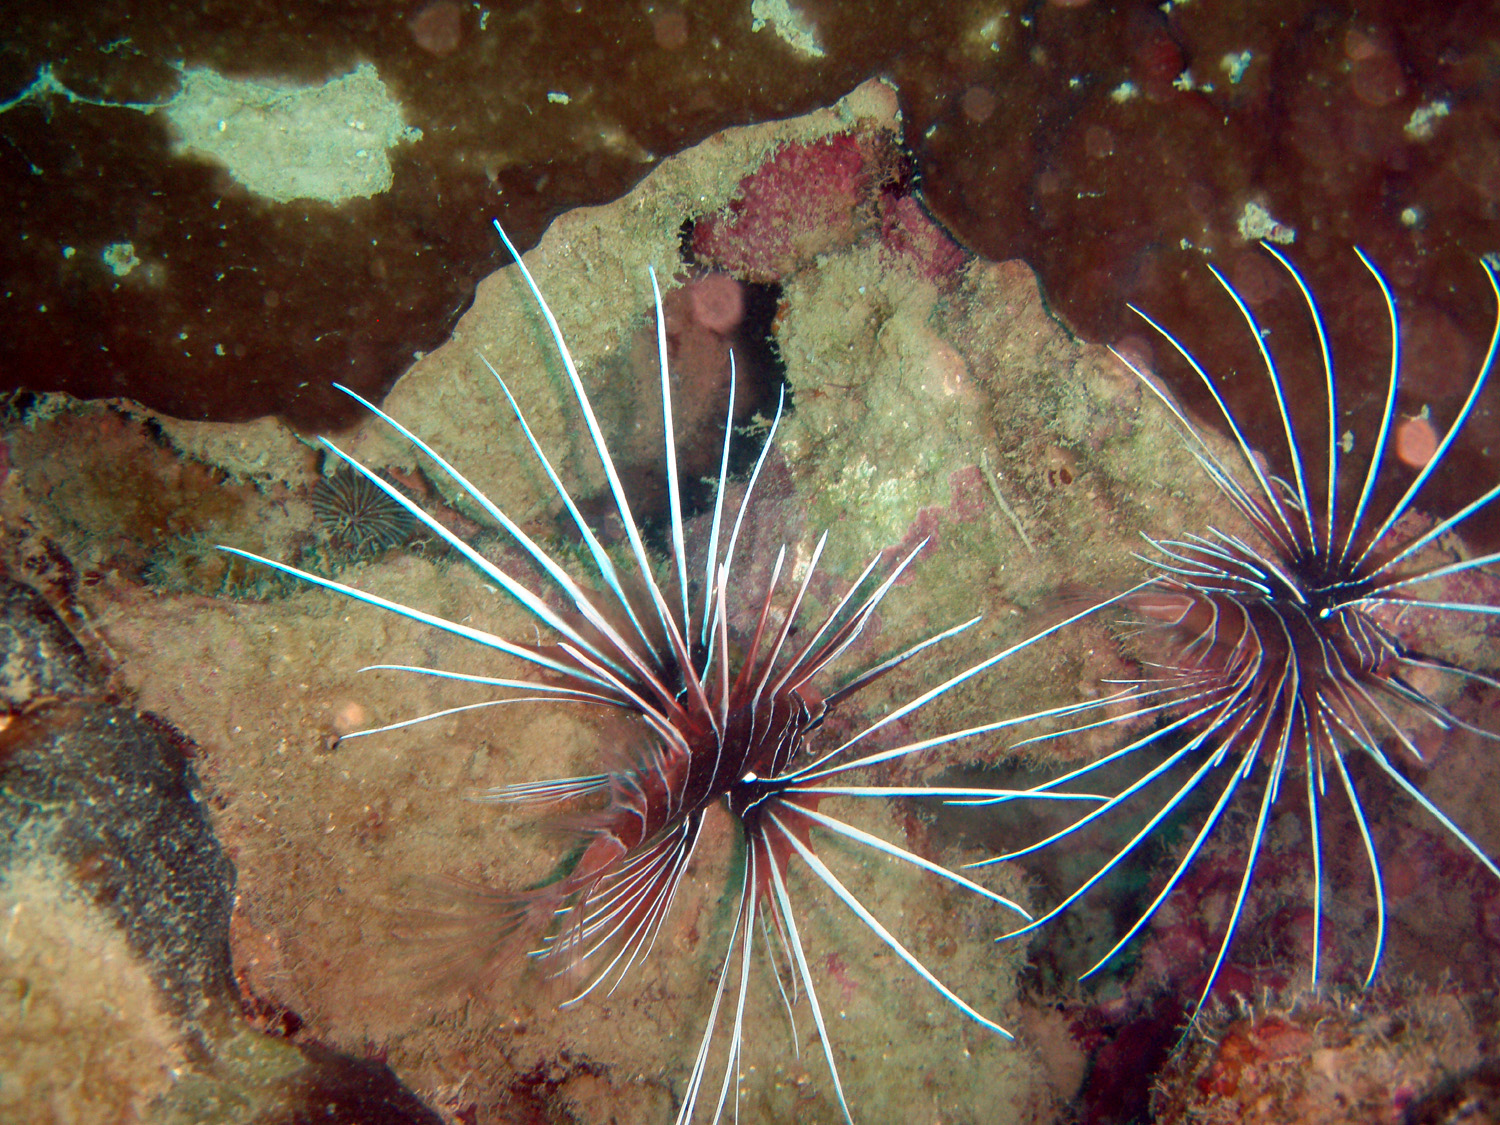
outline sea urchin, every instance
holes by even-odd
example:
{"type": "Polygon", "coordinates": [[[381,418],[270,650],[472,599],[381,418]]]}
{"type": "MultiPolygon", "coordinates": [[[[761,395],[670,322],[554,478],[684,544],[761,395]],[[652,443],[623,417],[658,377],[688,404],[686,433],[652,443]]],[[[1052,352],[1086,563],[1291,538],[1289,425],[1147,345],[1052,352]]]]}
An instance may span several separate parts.
{"type": "Polygon", "coordinates": [[[377,555],[406,541],[415,527],[415,522],[405,508],[391,500],[387,493],[374,485],[368,478],[341,464],[332,475],[320,478],[314,486],[311,497],[311,507],[334,547],[351,556],[377,555]]]}

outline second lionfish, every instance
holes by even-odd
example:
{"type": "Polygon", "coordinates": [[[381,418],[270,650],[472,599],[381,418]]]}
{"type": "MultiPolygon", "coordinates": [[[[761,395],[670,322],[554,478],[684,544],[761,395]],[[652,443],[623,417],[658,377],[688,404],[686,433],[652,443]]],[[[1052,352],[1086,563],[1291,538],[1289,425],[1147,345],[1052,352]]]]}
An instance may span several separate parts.
{"type": "MultiPolygon", "coordinates": [[[[1494,676],[1410,646],[1399,636],[1399,616],[1415,608],[1453,624],[1500,617],[1492,586],[1487,601],[1481,571],[1500,560],[1500,553],[1444,555],[1445,539],[1500,496],[1500,483],[1486,488],[1449,516],[1428,520],[1414,506],[1475,410],[1500,350],[1500,314],[1476,376],[1448,427],[1404,489],[1394,480],[1402,337],[1396,301],[1385,279],[1360,251],[1357,256],[1378,285],[1390,327],[1390,362],[1370,453],[1345,493],[1346,428],[1324,319],[1306,281],[1280,250],[1264,247],[1285,269],[1310,317],[1323,393],[1321,466],[1307,447],[1306,428],[1256,314],[1217,268],[1210,267],[1250,331],[1267,379],[1274,428],[1282,436],[1290,480],[1265,469],[1216,380],[1157,320],[1135,310],[1188,363],[1228,430],[1238,463],[1215,452],[1202,431],[1139,364],[1119,356],[1172,415],[1197,461],[1246,531],[1208,526],[1181,539],[1147,539],[1153,573],[1141,586],[1097,606],[1123,605],[1148,656],[1139,679],[1086,709],[1074,705],[1030,716],[1083,722],[1027,740],[1034,743],[1088,730],[1145,725],[1150,729],[1103,757],[1041,786],[1048,791],[1094,775],[1105,766],[1160,755],[1115,796],[1036,844],[986,862],[1017,859],[1066,840],[1127,804],[1160,779],[1186,775],[1138,831],[1060,905],[1008,937],[1028,933],[1073,906],[1203,792],[1213,801],[1171,873],[1136,921],[1086,973],[1091,976],[1116,958],[1176,890],[1243,790],[1260,786],[1237,885],[1195,1012],[1210,995],[1242,917],[1274,810],[1295,800],[1306,819],[1312,881],[1311,983],[1318,985],[1325,909],[1324,802],[1341,793],[1360,838],[1374,892],[1375,934],[1365,985],[1375,978],[1385,941],[1388,909],[1380,861],[1350,759],[1361,756],[1498,879],[1495,860],[1406,775],[1423,762],[1414,722],[1500,741],[1500,734],[1469,722],[1422,684],[1500,690],[1494,676]]],[[[1490,261],[1480,262],[1499,305],[1500,281],[1490,261]]]]}

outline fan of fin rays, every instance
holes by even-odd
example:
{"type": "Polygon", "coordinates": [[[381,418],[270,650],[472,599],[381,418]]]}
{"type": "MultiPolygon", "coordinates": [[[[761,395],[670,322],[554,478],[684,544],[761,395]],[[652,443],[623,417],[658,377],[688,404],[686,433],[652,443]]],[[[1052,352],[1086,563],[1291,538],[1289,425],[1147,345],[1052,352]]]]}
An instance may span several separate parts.
{"type": "MultiPolygon", "coordinates": [[[[735,550],[750,499],[781,417],[780,405],[729,532],[724,507],[734,392],[733,360],[726,429],[703,577],[701,606],[694,615],[675,453],[665,325],[653,270],[670,521],[670,556],[665,579],[658,579],[561,329],[520,254],[496,224],[551,334],[628,540],[628,561],[617,566],[556,472],[499,373],[485,361],[584,546],[604,592],[591,591],[424,440],[352,391],[345,390],[420,451],[523,549],[546,582],[502,569],[377,475],[324,439],[326,448],[408,511],[557,635],[555,645],[524,645],[280,562],[228,547],[222,549],[359,601],[474,642],[540,669],[543,678],[531,680],[406,665],[372,665],[519,693],[421,716],[357,734],[376,734],[468,710],[518,702],[580,703],[628,713],[644,723],[646,750],[588,775],[503,786],[484,792],[483,799],[510,805],[557,806],[579,833],[577,860],[568,873],[539,889],[517,893],[469,888],[471,953],[497,969],[518,951],[545,962],[551,974],[581,980],[565,1007],[606,986],[613,990],[653,944],[700,838],[708,808],[722,801],[743,834],[745,863],[718,982],[677,1120],[691,1121],[708,1078],[712,1044],[731,977],[737,981],[725,1066],[713,1112],[719,1119],[734,1087],[737,1114],[747,995],[757,935],[789,1016],[804,989],[842,1114],[851,1120],[789,891],[788,866],[793,856],[923,981],[966,1016],[1007,1039],[1011,1035],[937,979],[819,858],[810,835],[814,829],[918,869],[1029,918],[1021,906],[953,871],[819,809],[827,798],[1013,799],[1024,794],[995,790],[855,784],[845,775],[1020,722],[1008,719],[880,750],[852,753],[871,736],[1074,620],[1070,618],[951,676],[815,759],[805,744],[832,708],[918,654],[976,624],[977,617],[923,640],[823,695],[812,683],[846,653],[922,546],[905,555],[877,582],[878,554],[834,607],[793,643],[792,632],[827,537],[820,538],[789,601],[775,607],[787,551],[783,545],[759,602],[755,630],[732,667],[729,617],[735,550]],[[547,582],[562,594],[572,611],[554,611],[543,598],[547,582]]],[[[1042,799],[1099,801],[1103,797],[1043,791],[1042,799]]]]}
{"type": "Polygon", "coordinates": [[[1423,760],[1410,728],[1412,719],[1500,740],[1500,734],[1473,726],[1414,685],[1410,673],[1437,673],[1458,682],[1500,688],[1495,678],[1408,647],[1387,625],[1404,608],[1436,611],[1460,623],[1466,615],[1500,615],[1500,605],[1452,600],[1442,582],[1500,561],[1500,553],[1436,562],[1423,552],[1500,496],[1500,483],[1420,533],[1408,531],[1402,521],[1448,453],[1479,399],[1500,347],[1500,282],[1490,261],[1480,260],[1497,301],[1497,320],[1486,355],[1462,406],[1425,466],[1383,515],[1377,499],[1392,437],[1400,377],[1400,327],[1397,304],[1386,281],[1361,250],[1354,251],[1380,288],[1390,321],[1391,357],[1381,422],[1352,507],[1339,493],[1341,427],[1334,370],[1321,312],[1304,278],[1275,246],[1262,244],[1288,271],[1304,299],[1320,351],[1327,410],[1321,498],[1295,427],[1281,373],[1252,310],[1217,268],[1210,266],[1258,343],[1290,457],[1291,482],[1267,473],[1211,376],[1175,337],[1143,311],[1134,310],[1183,357],[1209,392],[1229,429],[1245,472],[1239,473],[1212,451],[1197,428],[1147,371],[1115,353],[1170,412],[1203,470],[1255,534],[1252,540],[1212,527],[1182,539],[1147,539],[1154,576],[1115,602],[1132,613],[1137,634],[1156,646],[1139,679],[1127,683],[1129,706],[1121,709],[1117,695],[1099,702],[1093,719],[1076,706],[1032,714],[1033,721],[1078,715],[1083,721],[1018,745],[1146,720],[1155,728],[1086,766],[1038,787],[1051,792],[1150,747],[1161,747],[1165,757],[1127,787],[1065,828],[1028,847],[974,865],[1017,859],[1070,838],[1178,767],[1191,773],[1118,852],[1053,910],[1005,937],[1027,934],[1063,913],[1119,866],[1192,794],[1216,785],[1218,796],[1168,880],[1138,919],[1083,977],[1097,973],[1143,930],[1184,877],[1246,781],[1259,770],[1264,784],[1233,904],[1194,1016],[1213,988],[1244,910],[1272,811],[1284,793],[1301,789],[1309,830],[1313,891],[1312,986],[1317,987],[1325,892],[1319,808],[1332,786],[1347,801],[1367,856],[1376,909],[1376,934],[1365,987],[1376,977],[1385,940],[1386,904],[1379,860],[1346,757],[1360,751],[1498,879],[1500,869],[1477,843],[1403,774],[1387,751],[1416,765],[1423,760]],[[1105,704],[1124,713],[1097,718],[1105,704]]]}

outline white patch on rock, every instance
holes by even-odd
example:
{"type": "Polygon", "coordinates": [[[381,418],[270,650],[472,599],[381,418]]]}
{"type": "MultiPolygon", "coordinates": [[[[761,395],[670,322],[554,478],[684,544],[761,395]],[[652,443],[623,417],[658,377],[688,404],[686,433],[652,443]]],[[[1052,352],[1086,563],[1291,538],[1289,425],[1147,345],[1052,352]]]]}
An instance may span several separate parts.
{"type": "Polygon", "coordinates": [[[1282,223],[1273,217],[1266,207],[1259,203],[1252,201],[1246,203],[1237,224],[1238,234],[1247,242],[1266,241],[1284,245],[1291,244],[1295,239],[1296,233],[1295,229],[1282,223]]]}
{"type": "Polygon", "coordinates": [[[752,20],[752,31],[760,31],[769,24],[777,36],[798,52],[812,58],[821,58],[826,55],[819,42],[816,27],[799,11],[792,7],[790,0],[752,0],[751,8],[752,20]]]}
{"type": "Polygon", "coordinates": [[[179,135],[177,151],[201,156],[223,165],[234,180],[253,193],[280,203],[309,198],[333,203],[380,194],[391,187],[393,176],[388,151],[398,143],[420,139],[421,131],[405,124],[401,107],[370,63],[318,86],[299,86],[227,78],[204,66],[183,70],[181,90],[163,109],[179,135]]]}

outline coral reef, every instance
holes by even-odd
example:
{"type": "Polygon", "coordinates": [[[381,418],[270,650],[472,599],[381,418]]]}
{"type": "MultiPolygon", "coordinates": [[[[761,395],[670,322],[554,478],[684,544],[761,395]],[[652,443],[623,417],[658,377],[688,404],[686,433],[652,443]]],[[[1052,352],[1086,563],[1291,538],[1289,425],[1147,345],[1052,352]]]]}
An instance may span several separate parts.
{"type": "MultiPolygon", "coordinates": [[[[240,997],[231,982],[229,927],[236,875],[212,831],[192,761],[198,748],[161,716],[126,705],[121,688],[40,592],[12,576],[27,556],[25,540],[13,534],[0,543],[0,704],[0,914],[7,920],[0,947],[0,1118],[41,1123],[154,1121],[167,1125],[298,1121],[312,1108],[324,1121],[419,1125],[438,1121],[381,1064],[263,1035],[240,1019],[240,997]]],[[[60,607],[75,621],[83,615],[79,602],[60,607]]]]}
{"type": "MultiPolygon", "coordinates": [[[[316,569],[323,567],[311,502],[317,455],[288,427],[175,422],[121,402],[103,423],[93,408],[52,397],[0,426],[0,511],[10,527],[39,529],[18,569],[43,593],[68,589],[134,700],[190,736],[213,830],[239,875],[230,935],[236,990],[251,1023],[218,1041],[243,1074],[284,1075],[333,1048],[356,1077],[383,1065],[448,1122],[665,1120],[681,1093],[718,970],[727,843],[687,875],[672,916],[633,986],[563,1014],[530,976],[481,1000],[415,990],[402,910],[439,873],[517,887],[546,876],[556,843],[515,814],[462,799],[471,789],[583,770],[618,732],[586,715],[519,707],[453,714],[417,728],[340,743],[346,733],[477,700],[473,690],[356,670],[376,660],[440,665],[461,659],[447,639],[208,562],[207,537],[316,569]],[[138,460],[141,506],[122,506],[104,485],[67,479],[63,437],[99,433],[96,471],[138,460]]],[[[1195,528],[1214,499],[1163,417],[1113,358],[1058,325],[1025,264],[971,259],[931,221],[889,155],[899,151],[898,95],[877,83],[815,116],[728,132],[661,164],[618,204],[561,213],[526,259],[554,303],[590,392],[618,418],[648,418],[654,368],[638,360],[654,264],[669,300],[703,278],[753,264],[697,232],[720,224],[786,251],[755,265],[779,294],[769,323],[779,364],[763,382],[785,381],[793,405],[743,536],[746,582],[760,584],[781,542],[798,568],[825,527],[832,535],[808,598],[826,610],[874,552],[928,545],[853,663],[982,612],[950,657],[955,670],[1065,614],[1071,592],[1115,587],[1136,571],[1140,529],[1164,536],[1195,528]],[[743,204],[789,150],[808,172],[799,190],[849,202],[859,223],[774,238],[789,208],[743,204]]],[[[1205,910],[1171,917],[1115,975],[1080,989],[1078,962],[1161,875],[1150,863],[1073,927],[997,948],[989,913],[860,867],[850,885],[910,925],[928,963],[1018,1030],[1014,1046],[979,1037],[899,980],[878,945],[820,918],[808,944],[838,951],[812,967],[831,1000],[862,1121],[1105,1121],[1122,1106],[1140,1106],[1179,1019],[1178,973],[1202,948],[1236,856],[1205,852],[1194,869],[1205,910]]],[[[600,487],[514,270],[486,277],[448,344],[423,356],[393,389],[384,407],[442,448],[533,535],[566,552],[551,495],[478,352],[499,368],[578,495],[600,487]]],[[[1370,810],[1391,861],[1391,973],[1428,980],[1450,962],[1463,1000],[1494,983],[1500,901],[1441,840],[1395,806],[1370,810]]],[[[1099,626],[995,675],[988,700],[946,703],[889,731],[902,739],[1108,691],[1132,666],[1117,637],[1099,626]]],[[[444,553],[407,549],[341,562],[343,578],[503,636],[529,636],[526,617],[444,553]]],[[[800,1061],[775,994],[753,999],[741,1119],[838,1120],[799,1010],[800,1061]]],[[[1279,906],[1305,897],[1295,838],[1271,837],[1261,886],[1224,980],[1250,992],[1296,973],[1304,921],[1279,906]]],[[[875,813],[867,826],[949,866],[977,860],[1038,837],[1030,812],[875,813]]],[[[1495,852],[1500,833],[1484,803],[1488,749],[1454,734],[1437,744],[1417,782],[1495,852]]],[[[1029,779],[1059,757],[994,737],[893,770],[891,783],[1029,779]]],[[[985,878],[1035,906],[1076,885],[1108,840],[985,878]]],[[[717,392],[730,315],[688,295],[675,345],[704,358],[693,395],[717,392]]],[[[334,439],[363,461],[416,488],[416,464],[375,426],[363,423],[334,439]]],[[[426,65],[445,66],[473,45],[473,27],[437,10],[419,30],[426,65]]],[[[905,667],[871,690],[870,710],[932,682],[905,667]]],[[[1361,902],[1334,926],[1357,952],[1371,923],[1361,902]]],[[[483,522],[459,496],[437,492],[446,520],[483,522]]],[[[1079,738],[1061,749],[1076,762],[1104,744],[1079,738]]],[[[507,567],[521,562],[497,540],[479,542],[507,567]]],[[[1473,1035],[1490,1036],[1493,1016],[1474,1008],[1473,1035]]],[[[711,448],[719,436],[708,421],[689,440],[711,448]]],[[[823,734],[835,741],[861,717],[852,713],[823,734]]],[[[1356,868],[1327,874],[1361,885],[1356,868]]],[[[1155,72],[1176,65],[1158,48],[1155,72]]]]}
{"type": "Polygon", "coordinates": [[[1286,998],[1272,994],[1217,1007],[1185,1036],[1162,1073],[1152,1097],[1152,1119],[1160,1125],[1299,1122],[1308,1125],[1404,1125],[1441,1120],[1419,1109],[1427,1093],[1478,1064],[1480,1035],[1471,1012],[1452,993],[1389,984],[1357,998],[1329,993],[1286,998]]]}

